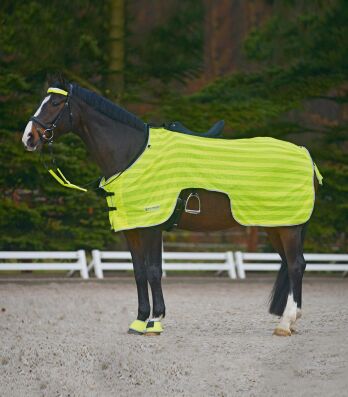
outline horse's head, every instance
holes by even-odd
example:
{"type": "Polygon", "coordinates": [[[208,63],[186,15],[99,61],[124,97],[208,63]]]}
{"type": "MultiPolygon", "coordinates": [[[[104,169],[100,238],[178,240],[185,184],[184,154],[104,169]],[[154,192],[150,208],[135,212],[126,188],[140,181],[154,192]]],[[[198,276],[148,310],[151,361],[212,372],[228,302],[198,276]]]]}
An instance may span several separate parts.
{"type": "Polygon", "coordinates": [[[39,107],[26,126],[22,139],[23,144],[28,151],[34,151],[45,143],[51,142],[58,136],[70,131],[72,127],[72,118],[70,100],[71,96],[72,86],[60,82],[52,83],[47,91],[47,95],[42,101],[39,107]]]}

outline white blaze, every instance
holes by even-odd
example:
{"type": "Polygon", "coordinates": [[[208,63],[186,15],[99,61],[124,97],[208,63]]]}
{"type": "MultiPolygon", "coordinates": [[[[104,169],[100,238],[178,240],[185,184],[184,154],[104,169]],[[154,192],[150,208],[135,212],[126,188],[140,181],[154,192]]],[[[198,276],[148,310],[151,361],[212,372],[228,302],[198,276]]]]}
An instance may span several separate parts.
{"type": "MultiPolygon", "coordinates": [[[[29,121],[25,129],[22,139],[22,141],[25,147],[28,148],[27,143],[27,142],[29,138],[29,134],[31,133],[32,129],[32,125],[33,125],[32,121],[29,121]]],[[[41,112],[42,108],[46,102],[48,102],[50,98],[50,95],[46,96],[48,97],[45,97],[41,104],[35,113],[34,116],[35,117],[39,116],[39,115],[41,112]]]]}
{"type": "Polygon", "coordinates": [[[35,117],[39,116],[40,112],[41,112],[42,108],[46,102],[50,99],[50,95],[46,96],[43,100],[41,104],[34,115],[34,117],[35,117]]]}

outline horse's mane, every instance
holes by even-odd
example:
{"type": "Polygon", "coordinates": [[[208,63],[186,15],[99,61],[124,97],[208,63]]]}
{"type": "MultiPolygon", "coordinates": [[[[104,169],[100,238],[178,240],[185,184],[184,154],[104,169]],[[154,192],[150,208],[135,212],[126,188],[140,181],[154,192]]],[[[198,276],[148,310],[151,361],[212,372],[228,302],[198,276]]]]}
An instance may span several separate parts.
{"type": "MultiPolygon", "coordinates": [[[[90,106],[97,111],[116,121],[142,131],[146,131],[147,127],[145,123],[139,118],[130,112],[121,107],[100,95],[87,89],[80,87],[77,83],[72,83],[72,95],[75,95],[81,99],[90,106]]],[[[63,89],[68,91],[70,84],[62,78],[51,80],[50,86],[63,89]]]]}

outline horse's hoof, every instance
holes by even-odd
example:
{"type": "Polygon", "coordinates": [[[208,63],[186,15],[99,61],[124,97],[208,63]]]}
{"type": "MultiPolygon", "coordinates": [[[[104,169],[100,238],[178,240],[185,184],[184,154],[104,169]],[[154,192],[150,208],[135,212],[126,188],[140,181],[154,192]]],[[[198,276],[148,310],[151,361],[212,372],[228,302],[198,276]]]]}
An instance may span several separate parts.
{"type": "Polygon", "coordinates": [[[133,323],[129,326],[128,333],[128,334],[139,335],[143,335],[146,331],[147,322],[139,320],[136,320],[132,322],[133,323]]]}
{"type": "Polygon", "coordinates": [[[161,332],[146,332],[142,335],[149,336],[160,336],[161,334],[161,332]]]}
{"type": "Polygon", "coordinates": [[[291,336],[291,332],[290,329],[278,328],[279,327],[275,328],[274,333],[273,331],[273,335],[282,336],[291,336]]]}
{"type": "Polygon", "coordinates": [[[159,321],[154,321],[150,320],[147,324],[145,333],[144,334],[144,335],[149,336],[158,336],[163,332],[163,328],[161,322],[159,321]]]}

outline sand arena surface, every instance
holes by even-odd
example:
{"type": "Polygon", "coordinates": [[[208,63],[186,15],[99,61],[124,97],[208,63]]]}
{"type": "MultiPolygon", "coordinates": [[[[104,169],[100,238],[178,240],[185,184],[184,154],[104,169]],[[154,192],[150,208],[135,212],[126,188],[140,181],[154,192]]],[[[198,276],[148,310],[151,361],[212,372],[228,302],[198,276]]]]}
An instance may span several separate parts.
{"type": "Polygon", "coordinates": [[[163,323],[166,331],[159,337],[134,336],[126,333],[128,325],[136,317],[137,301],[135,285],[131,279],[100,282],[39,282],[11,283],[3,281],[0,285],[0,396],[84,396],[268,396],[348,396],[348,279],[313,279],[308,277],[304,284],[304,314],[298,325],[299,334],[286,338],[271,336],[277,319],[267,313],[267,299],[274,279],[255,279],[244,282],[231,282],[226,279],[169,279],[163,283],[168,316],[163,323]]]}

